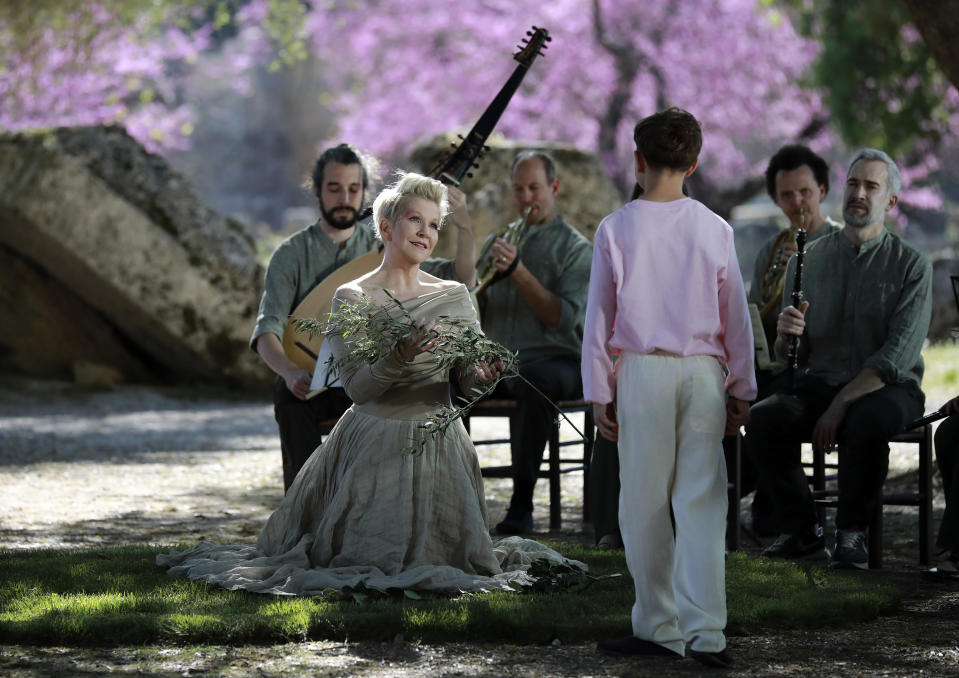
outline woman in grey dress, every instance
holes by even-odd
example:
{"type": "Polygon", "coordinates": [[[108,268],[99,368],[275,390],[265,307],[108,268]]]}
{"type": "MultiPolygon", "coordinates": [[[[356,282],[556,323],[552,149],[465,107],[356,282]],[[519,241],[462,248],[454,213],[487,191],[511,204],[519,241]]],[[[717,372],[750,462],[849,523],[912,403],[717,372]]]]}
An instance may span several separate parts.
{"type": "MultiPolygon", "coordinates": [[[[449,591],[509,589],[532,581],[525,571],[535,558],[563,561],[561,555],[533,541],[514,537],[492,544],[477,454],[460,420],[438,436],[424,435],[423,423],[450,403],[449,368],[437,361],[432,351],[452,332],[480,328],[466,286],[426,274],[419,266],[433,251],[448,207],[447,188],[437,181],[417,174],[406,174],[379,195],[374,204],[374,224],[384,244],[384,261],[378,269],[339,288],[334,296],[331,326],[327,334],[344,388],[354,403],[324,442],[306,462],[281,503],[261,532],[256,546],[201,543],[188,550],[156,557],[173,574],[198,578],[229,588],[279,594],[311,595],[362,583],[370,587],[449,591]],[[360,360],[354,356],[359,339],[371,337],[397,318],[411,324],[409,336],[360,360]],[[335,325],[344,310],[370,314],[364,337],[343,335],[335,325]],[[415,440],[416,453],[403,452],[415,440]]],[[[453,370],[464,394],[498,379],[500,363],[455,364],[453,370]]]]}

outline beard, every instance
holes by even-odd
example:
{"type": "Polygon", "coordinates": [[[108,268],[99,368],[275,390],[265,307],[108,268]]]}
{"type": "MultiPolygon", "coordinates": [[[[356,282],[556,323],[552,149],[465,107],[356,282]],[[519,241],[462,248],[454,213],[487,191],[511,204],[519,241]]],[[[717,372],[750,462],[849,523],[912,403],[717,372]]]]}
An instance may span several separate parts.
{"type": "Polygon", "coordinates": [[[861,229],[883,219],[884,210],[882,205],[876,206],[864,213],[855,212],[850,209],[853,205],[847,203],[843,210],[843,218],[845,223],[851,227],[861,229]]]}
{"type": "Polygon", "coordinates": [[[357,210],[349,206],[339,206],[331,210],[327,210],[321,201],[320,206],[320,212],[325,222],[332,227],[338,230],[346,230],[352,227],[357,223],[359,214],[357,210]]]}

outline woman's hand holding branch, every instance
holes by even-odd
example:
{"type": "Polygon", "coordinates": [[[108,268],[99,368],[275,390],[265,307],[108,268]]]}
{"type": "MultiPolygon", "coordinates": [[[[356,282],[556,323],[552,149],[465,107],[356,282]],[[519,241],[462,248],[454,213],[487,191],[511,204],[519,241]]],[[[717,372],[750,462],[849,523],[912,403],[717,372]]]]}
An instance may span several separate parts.
{"type": "Polygon", "coordinates": [[[436,346],[443,328],[432,321],[425,321],[413,325],[410,334],[398,343],[396,349],[397,358],[403,362],[411,362],[418,354],[430,351],[436,346]]]}

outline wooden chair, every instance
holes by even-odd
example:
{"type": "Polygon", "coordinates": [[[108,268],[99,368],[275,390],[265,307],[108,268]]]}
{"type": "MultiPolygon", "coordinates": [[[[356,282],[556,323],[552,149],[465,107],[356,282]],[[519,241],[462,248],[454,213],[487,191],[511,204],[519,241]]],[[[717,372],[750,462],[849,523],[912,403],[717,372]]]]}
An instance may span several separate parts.
{"type": "Polygon", "coordinates": [[[723,442],[726,454],[728,506],[726,534],[726,547],[728,551],[737,551],[740,547],[741,540],[740,535],[742,528],[739,509],[742,496],[742,480],[741,475],[742,453],[742,443],[743,437],[740,432],[733,436],[727,436],[723,442]],[[730,450],[726,449],[726,445],[731,445],[730,450]]]}
{"type": "MultiPolygon", "coordinates": [[[[869,528],[869,568],[874,569],[882,568],[883,505],[918,506],[919,552],[919,564],[927,567],[931,563],[932,537],[932,473],[933,437],[932,426],[928,424],[919,428],[898,434],[891,439],[890,443],[916,443],[918,453],[918,478],[916,490],[911,492],[888,494],[884,491],[869,528]]],[[[834,481],[827,488],[827,482],[837,480],[838,463],[826,463],[825,453],[814,451],[811,477],[812,491],[820,516],[820,523],[824,524],[825,508],[837,506],[838,486],[834,481]],[[826,469],[835,471],[827,476],[826,469]]]]}
{"type": "MultiPolygon", "coordinates": [[[[550,530],[561,529],[561,475],[577,471],[583,471],[583,519],[589,521],[589,506],[586,495],[590,462],[595,435],[591,404],[581,400],[557,402],[557,406],[565,414],[583,412],[585,441],[577,440],[559,441],[560,419],[559,414],[554,419],[548,442],[548,457],[546,467],[541,466],[537,477],[549,479],[550,514],[550,530]],[[582,445],[582,453],[568,458],[561,455],[562,448],[582,445]]],[[[517,404],[514,400],[484,400],[474,406],[464,423],[470,432],[470,417],[502,417],[510,420],[510,431],[517,404]]],[[[484,477],[499,478],[512,478],[511,465],[503,466],[488,466],[480,468],[484,477]]],[[[509,438],[472,440],[475,446],[509,444],[509,438]]]]}

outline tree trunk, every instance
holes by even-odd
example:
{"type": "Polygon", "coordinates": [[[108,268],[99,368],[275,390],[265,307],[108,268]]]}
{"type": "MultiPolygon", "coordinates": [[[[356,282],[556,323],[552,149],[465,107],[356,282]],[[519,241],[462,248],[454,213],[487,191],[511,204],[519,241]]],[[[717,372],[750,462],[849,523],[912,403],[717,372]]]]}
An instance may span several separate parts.
{"type": "Polygon", "coordinates": [[[927,46],[943,71],[955,87],[959,90],[959,50],[954,48],[959,40],[959,0],[905,0],[915,23],[927,46]]]}

